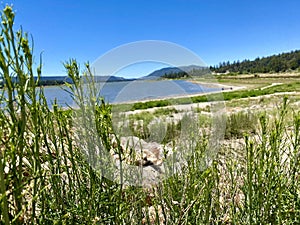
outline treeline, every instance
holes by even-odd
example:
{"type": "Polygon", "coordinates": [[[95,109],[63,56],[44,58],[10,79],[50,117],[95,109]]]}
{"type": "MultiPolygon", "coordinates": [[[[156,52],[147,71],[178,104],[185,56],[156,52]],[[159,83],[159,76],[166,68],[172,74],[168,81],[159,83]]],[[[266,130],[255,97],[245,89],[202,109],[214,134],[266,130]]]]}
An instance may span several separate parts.
{"type": "Polygon", "coordinates": [[[39,81],[37,85],[40,86],[46,86],[59,85],[63,85],[67,82],[66,81],[60,80],[43,80],[39,81]]]}
{"type": "Polygon", "coordinates": [[[162,76],[162,78],[171,79],[186,78],[191,76],[187,73],[188,72],[183,71],[180,72],[166,73],[162,76]]]}
{"type": "Polygon", "coordinates": [[[177,72],[170,72],[166,73],[160,77],[170,79],[189,78],[190,77],[201,76],[205,75],[210,74],[210,69],[208,67],[204,67],[202,68],[196,69],[194,68],[190,70],[184,70],[177,72]]]}
{"type": "MultiPolygon", "coordinates": [[[[37,83],[36,86],[45,86],[60,85],[64,85],[66,83],[73,83],[73,82],[70,78],[66,77],[58,76],[51,76],[47,77],[47,76],[45,77],[39,77],[41,78],[37,81],[38,78],[36,77],[34,77],[34,79],[37,83]]],[[[16,83],[18,83],[18,78],[16,77],[12,77],[11,80],[13,84],[16,83]]],[[[4,85],[4,81],[2,77],[0,77],[0,87],[1,89],[4,85]]]]}
{"type": "Polygon", "coordinates": [[[188,72],[189,75],[194,77],[195,76],[202,76],[210,74],[211,72],[209,67],[201,67],[203,68],[193,69],[189,71],[188,72]]]}
{"type": "Polygon", "coordinates": [[[254,60],[235,61],[231,63],[229,61],[221,63],[217,66],[210,66],[211,71],[218,73],[240,73],[238,74],[247,73],[259,73],[284,72],[290,70],[295,70],[300,69],[300,50],[295,50],[297,51],[292,51],[288,53],[283,53],[266,57],[259,58],[259,57],[254,60]]]}

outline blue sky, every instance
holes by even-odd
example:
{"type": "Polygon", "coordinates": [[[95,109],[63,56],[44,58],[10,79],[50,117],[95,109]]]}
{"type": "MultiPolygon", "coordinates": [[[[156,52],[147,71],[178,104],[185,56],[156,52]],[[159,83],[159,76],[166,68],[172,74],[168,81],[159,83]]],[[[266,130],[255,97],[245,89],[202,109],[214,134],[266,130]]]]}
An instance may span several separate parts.
{"type": "Polygon", "coordinates": [[[24,30],[29,32],[34,38],[34,51],[37,60],[40,52],[43,52],[43,75],[61,75],[66,73],[61,63],[71,58],[75,58],[82,63],[88,61],[92,62],[108,51],[120,45],[141,40],[160,40],[172,42],[185,47],[199,55],[207,65],[215,65],[222,61],[232,60],[254,59],[258,56],[264,56],[300,49],[300,0],[281,1],[277,0],[241,0],[237,1],[229,0],[153,0],[149,1],[139,0],[112,0],[108,1],[94,0],[38,0],[12,0],[2,2],[3,8],[6,3],[13,4],[16,12],[16,28],[22,26],[24,30]]]}

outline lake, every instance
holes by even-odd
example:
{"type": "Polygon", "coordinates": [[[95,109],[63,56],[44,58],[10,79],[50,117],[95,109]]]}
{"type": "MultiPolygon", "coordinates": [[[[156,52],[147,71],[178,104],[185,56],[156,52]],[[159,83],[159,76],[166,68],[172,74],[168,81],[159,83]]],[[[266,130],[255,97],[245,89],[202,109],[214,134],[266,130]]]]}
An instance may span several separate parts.
{"type": "MultiPolygon", "coordinates": [[[[152,81],[138,80],[136,81],[129,81],[115,82],[99,83],[97,87],[99,91],[99,96],[104,97],[105,101],[111,103],[121,103],[133,101],[137,101],[158,99],[168,97],[184,96],[186,95],[210,92],[222,90],[219,88],[211,88],[203,86],[199,84],[181,80],[170,80],[152,81]]],[[[55,99],[57,99],[57,103],[61,106],[65,107],[68,106],[74,106],[75,104],[71,95],[68,91],[63,90],[67,88],[63,86],[45,86],[44,91],[48,104],[52,105],[55,99]]]]}

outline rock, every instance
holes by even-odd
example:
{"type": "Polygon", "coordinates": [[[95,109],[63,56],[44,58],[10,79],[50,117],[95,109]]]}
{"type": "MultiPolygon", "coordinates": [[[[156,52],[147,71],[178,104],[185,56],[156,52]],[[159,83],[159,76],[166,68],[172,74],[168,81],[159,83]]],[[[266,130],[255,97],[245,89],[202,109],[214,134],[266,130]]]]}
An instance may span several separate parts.
{"type": "MultiPolygon", "coordinates": [[[[160,180],[164,173],[163,161],[164,157],[164,147],[156,142],[147,142],[137,137],[133,136],[127,137],[120,137],[120,144],[123,150],[125,157],[125,163],[129,165],[134,166],[141,167],[142,171],[142,187],[150,187],[155,184],[160,180]]],[[[120,163],[119,157],[115,154],[112,154],[113,159],[117,165],[120,163]]],[[[115,139],[112,146],[115,148],[117,145],[115,139]]],[[[166,152],[172,152],[170,149],[166,152]]]]}

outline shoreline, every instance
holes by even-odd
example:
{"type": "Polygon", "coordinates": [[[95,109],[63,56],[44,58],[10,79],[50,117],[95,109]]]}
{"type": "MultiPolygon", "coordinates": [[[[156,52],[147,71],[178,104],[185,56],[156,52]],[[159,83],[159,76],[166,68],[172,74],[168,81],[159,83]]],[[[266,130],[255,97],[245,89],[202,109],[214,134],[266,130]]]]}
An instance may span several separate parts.
{"type": "Polygon", "coordinates": [[[159,101],[176,99],[187,98],[195,97],[213,94],[227,92],[235,91],[239,90],[244,89],[247,87],[245,86],[241,86],[227,85],[216,83],[211,83],[199,81],[187,80],[187,82],[188,82],[201,85],[206,87],[215,88],[221,88],[222,90],[213,91],[209,92],[202,92],[190,94],[183,94],[168,96],[155,98],[151,98],[142,100],[138,100],[126,101],[122,102],[110,103],[112,105],[123,105],[127,104],[144,103],[154,101],[159,101]]]}

